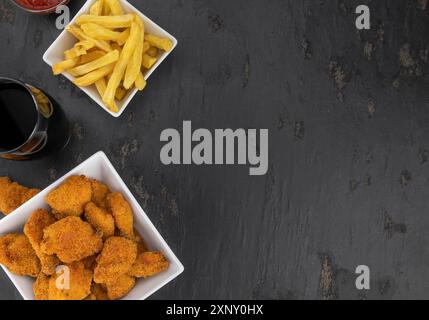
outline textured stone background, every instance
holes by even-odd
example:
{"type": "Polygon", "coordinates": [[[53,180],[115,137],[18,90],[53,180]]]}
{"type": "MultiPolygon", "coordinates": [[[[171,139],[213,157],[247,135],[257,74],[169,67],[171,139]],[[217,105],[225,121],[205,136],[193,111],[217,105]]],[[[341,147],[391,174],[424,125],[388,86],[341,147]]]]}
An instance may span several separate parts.
{"type": "MultiPolygon", "coordinates": [[[[113,119],[62,77],[53,77],[41,55],[60,32],[54,28],[55,17],[29,15],[4,0],[0,0],[0,74],[19,78],[45,89],[61,103],[73,125],[73,138],[66,151],[46,159],[20,163],[0,160],[0,175],[7,175],[27,185],[44,187],[97,151],[104,150],[132,191],[185,266],[185,273],[152,297],[157,298],[318,299],[429,298],[429,215],[428,210],[429,188],[429,102],[428,79],[429,6],[426,0],[379,0],[375,1],[313,0],[235,0],[148,0],[131,2],[180,40],[178,48],[150,79],[147,89],[136,97],[120,119],[113,119]],[[193,128],[270,128],[270,169],[265,177],[249,177],[247,167],[237,166],[222,167],[164,166],[159,162],[159,133],[167,127],[180,128],[183,120],[192,120],[193,128]],[[359,293],[354,287],[354,269],[359,263],[371,267],[371,291],[359,293]],[[372,30],[358,32],[354,25],[356,5],[365,3],[372,9],[372,30]]],[[[20,298],[10,281],[1,272],[0,299],[20,298]]],[[[74,14],[84,1],[72,0],[71,7],[74,14]]]]}

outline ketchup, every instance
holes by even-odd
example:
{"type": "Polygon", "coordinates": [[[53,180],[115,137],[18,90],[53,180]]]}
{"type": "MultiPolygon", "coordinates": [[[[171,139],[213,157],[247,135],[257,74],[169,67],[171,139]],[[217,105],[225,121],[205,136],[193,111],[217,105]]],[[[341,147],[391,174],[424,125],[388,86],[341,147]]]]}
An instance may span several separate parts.
{"type": "Polygon", "coordinates": [[[25,8],[33,10],[46,10],[55,7],[60,4],[64,0],[14,0],[15,2],[25,8]]]}

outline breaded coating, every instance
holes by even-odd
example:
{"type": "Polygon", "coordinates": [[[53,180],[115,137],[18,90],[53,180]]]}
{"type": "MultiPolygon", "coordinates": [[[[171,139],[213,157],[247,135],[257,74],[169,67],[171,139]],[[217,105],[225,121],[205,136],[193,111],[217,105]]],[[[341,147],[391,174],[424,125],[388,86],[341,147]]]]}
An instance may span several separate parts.
{"type": "Polygon", "coordinates": [[[90,224],[81,220],[79,217],[71,216],[58,221],[44,229],[44,236],[41,245],[41,251],[49,255],[56,254],[61,261],[65,263],[71,263],[93,255],[101,250],[103,245],[101,236],[97,234],[90,224]]]}
{"type": "Polygon", "coordinates": [[[107,295],[110,300],[114,300],[119,299],[123,297],[131,291],[135,285],[136,281],[135,278],[124,274],[119,277],[114,281],[111,283],[106,284],[107,290],[107,295]]]}
{"type": "Polygon", "coordinates": [[[92,199],[91,201],[96,204],[99,208],[107,209],[107,205],[106,198],[110,191],[107,185],[104,184],[100,182],[95,179],[91,179],[92,195],[92,199]]]}
{"type": "Polygon", "coordinates": [[[2,176],[4,177],[0,177],[0,190],[2,190],[2,191],[9,186],[12,182],[10,178],[6,176],[2,176]]]}
{"type": "Polygon", "coordinates": [[[97,264],[94,273],[94,282],[99,283],[110,283],[117,279],[120,276],[128,272],[135,261],[137,256],[137,246],[135,242],[121,237],[111,237],[106,240],[102,251],[97,260],[97,264]]]}
{"type": "Polygon", "coordinates": [[[57,221],[65,218],[69,216],[69,215],[58,212],[56,210],[52,210],[51,213],[57,221]]]}
{"type": "Polygon", "coordinates": [[[37,189],[30,189],[11,181],[9,177],[0,177],[0,212],[3,212],[6,216],[12,212],[35,195],[41,190],[37,189]]]}
{"type": "Polygon", "coordinates": [[[134,231],[134,242],[138,243],[137,244],[137,246],[138,254],[148,251],[148,250],[147,246],[137,230],[135,228],[134,231]]]}
{"type": "Polygon", "coordinates": [[[121,232],[121,236],[123,236],[129,239],[133,239],[134,234],[133,231],[134,230],[133,225],[133,213],[130,205],[125,199],[121,193],[116,192],[108,194],[107,199],[108,206],[114,218],[116,226],[119,230],[121,232]]]}
{"type": "Polygon", "coordinates": [[[71,176],[64,181],[60,186],[49,193],[45,198],[45,200],[55,212],[67,216],[78,216],[82,214],[84,210],[84,206],[91,201],[92,193],[91,182],[84,176],[71,176]]]}
{"type": "Polygon", "coordinates": [[[36,300],[49,300],[49,281],[50,277],[42,273],[40,273],[37,278],[33,286],[34,295],[36,300]]]}
{"type": "Polygon", "coordinates": [[[86,269],[94,271],[97,255],[93,255],[88,257],[87,257],[81,260],[80,260],[84,265],[86,269]]]}
{"type": "Polygon", "coordinates": [[[92,284],[91,293],[92,291],[91,295],[96,299],[93,300],[109,300],[106,289],[101,285],[96,283],[94,283],[92,284]]]}
{"type": "Polygon", "coordinates": [[[66,269],[62,272],[59,273],[52,276],[49,282],[49,300],[83,300],[91,293],[92,273],[90,270],[85,269],[82,262],[75,262],[66,266],[69,271],[69,277],[66,276],[66,269]],[[70,280],[67,287],[67,277],[70,280]]]}
{"type": "Polygon", "coordinates": [[[0,264],[5,266],[13,273],[19,275],[25,275],[33,277],[37,277],[41,269],[39,260],[27,237],[23,234],[13,233],[0,237],[0,264]]]}
{"type": "Polygon", "coordinates": [[[88,222],[98,231],[102,234],[103,238],[106,239],[114,235],[115,225],[113,216],[104,209],[97,207],[93,202],[89,202],[85,207],[85,217],[88,222]]]}
{"type": "Polygon", "coordinates": [[[32,198],[40,192],[40,189],[34,188],[30,189],[28,189],[22,196],[21,200],[22,204],[23,204],[32,198]]]}
{"type": "Polygon", "coordinates": [[[92,293],[89,295],[84,299],[82,300],[93,300],[93,301],[97,300],[96,296],[92,293]]]}
{"type": "Polygon", "coordinates": [[[169,265],[169,261],[165,258],[163,254],[159,252],[144,252],[139,254],[135,262],[127,274],[131,276],[137,277],[139,278],[143,277],[144,278],[152,276],[168,269],[169,265]]]}
{"type": "Polygon", "coordinates": [[[38,209],[33,213],[27,221],[24,227],[24,233],[27,237],[40,260],[42,272],[47,275],[52,275],[55,271],[56,266],[59,264],[59,260],[56,256],[52,255],[48,255],[44,253],[40,250],[40,245],[43,239],[43,230],[50,225],[56,222],[55,218],[49,214],[46,210],[42,209],[38,209]]]}

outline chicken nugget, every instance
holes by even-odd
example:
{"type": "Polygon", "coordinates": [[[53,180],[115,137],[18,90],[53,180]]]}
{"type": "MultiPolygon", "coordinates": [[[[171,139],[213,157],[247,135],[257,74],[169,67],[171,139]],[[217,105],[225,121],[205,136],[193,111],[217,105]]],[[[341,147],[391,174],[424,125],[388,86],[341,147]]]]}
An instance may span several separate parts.
{"type": "Polygon", "coordinates": [[[93,299],[94,297],[94,300],[109,300],[109,298],[107,294],[107,291],[102,285],[95,283],[92,284],[91,293],[93,299]]]}
{"type": "Polygon", "coordinates": [[[19,275],[25,275],[33,277],[37,277],[41,269],[39,260],[27,237],[23,234],[13,233],[0,237],[0,264],[5,266],[13,273],[19,275]]]}
{"type": "Polygon", "coordinates": [[[30,189],[27,189],[27,190],[22,196],[21,200],[22,204],[23,204],[29,200],[40,192],[40,189],[34,188],[30,189]]]}
{"type": "Polygon", "coordinates": [[[163,254],[159,252],[144,252],[139,254],[135,262],[127,274],[131,276],[137,277],[139,278],[143,277],[144,278],[152,276],[168,269],[169,265],[169,261],[165,258],[163,254]]]}
{"type": "Polygon", "coordinates": [[[65,218],[69,216],[69,215],[62,213],[59,212],[53,209],[52,209],[51,213],[54,217],[56,220],[60,220],[65,218]]]}
{"type": "Polygon", "coordinates": [[[74,262],[74,263],[63,266],[62,272],[57,273],[50,278],[49,283],[49,300],[83,300],[91,293],[92,273],[90,270],[86,270],[82,262],[74,262]]]}
{"type": "Polygon", "coordinates": [[[80,260],[84,265],[86,269],[94,271],[97,255],[93,255],[88,257],[87,257],[81,260],[80,260]]]}
{"type": "Polygon", "coordinates": [[[10,180],[10,178],[6,177],[0,177],[0,211],[7,215],[12,212],[35,195],[41,190],[38,189],[30,189],[10,180]]]}
{"type": "Polygon", "coordinates": [[[59,264],[59,260],[56,256],[52,255],[48,255],[44,253],[40,250],[40,245],[43,239],[43,230],[50,225],[56,222],[55,218],[49,214],[46,210],[42,209],[38,209],[33,213],[27,221],[24,227],[24,233],[27,237],[40,260],[42,272],[47,275],[52,275],[55,271],[56,266],[59,264]]]}
{"type": "Polygon", "coordinates": [[[89,295],[84,299],[82,300],[90,300],[94,301],[98,299],[96,298],[95,294],[92,293],[89,295]]]}
{"type": "Polygon", "coordinates": [[[37,278],[34,284],[33,285],[33,289],[34,295],[36,300],[49,300],[49,279],[51,278],[43,273],[40,273],[37,278]]]}
{"type": "Polygon", "coordinates": [[[4,189],[8,187],[8,186],[13,183],[12,182],[10,178],[6,176],[2,176],[4,177],[0,177],[0,190],[4,191],[4,189]]]}
{"type": "Polygon", "coordinates": [[[110,300],[114,300],[119,299],[123,297],[131,291],[135,285],[136,281],[135,278],[125,274],[120,276],[114,281],[106,284],[107,290],[107,295],[110,300]]]}
{"type": "Polygon", "coordinates": [[[148,251],[148,249],[146,244],[142,238],[139,233],[135,228],[134,231],[134,242],[138,243],[137,244],[138,254],[148,251]]]}
{"type": "Polygon", "coordinates": [[[128,272],[135,261],[137,256],[137,246],[135,242],[121,237],[110,237],[105,241],[103,249],[97,259],[97,263],[94,272],[94,282],[99,283],[110,283],[117,279],[120,276],[128,272]]]}
{"type": "Polygon", "coordinates": [[[92,199],[91,201],[97,205],[99,207],[105,209],[107,208],[106,198],[110,191],[107,185],[104,184],[94,179],[91,179],[92,195],[92,199]]]}
{"type": "Polygon", "coordinates": [[[58,221],[44,229],[44,233],[43,240],[41,244],[41,251],[49,255],[56,254],[61,261],[65,263],[71,263],[93,255],[101,250],[103,245],[102,238],[96,232],[89,223],[82,221],[79,217],[71,216],[58,221]]]}
{"type": "Polygon", "coordinates": [[[115,225],[113,216],[104,209],[100,208],[92,202],[89,202],[85,207],[85,217],[88,222],[98,231],[102,234],[103,238],[105,239],[114,235],[115,229],[115,225]]]}
{"type": "Polygon", "coordinates": [[[67,216],[78,216],[82,214],[84,210],[84,206],[91,201],[92,193],[91,182],[84,176],[71,176],[64,181],[60,186],[49,193],[45,198],[46,201],[55,212],[67,216]]]}
{"type": "Polygon", "coordinates": [[[117,192],[108,194],[107,198],[107,202],[110,210],[114,218],[116,226],[120,230],[121,235],[129,239],[133,239],[134,234],[133,231],[133,213],[130,205],[125,199],[121,193],[117,192]]]}

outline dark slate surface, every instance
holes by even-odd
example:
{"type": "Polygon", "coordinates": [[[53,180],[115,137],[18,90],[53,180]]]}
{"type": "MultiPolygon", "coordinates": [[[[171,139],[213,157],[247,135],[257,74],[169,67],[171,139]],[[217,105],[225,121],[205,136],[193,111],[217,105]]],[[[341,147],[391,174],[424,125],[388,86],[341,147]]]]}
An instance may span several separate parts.
{"type": "MultiPolygon", "coordinates": [[[[145,92],[138,95],[120,119],[113,119],[62,77],[54,77],[40,57],[59,33],[54,26],[54,16],[33,16],[18,9],[5,0],[0,0],[0,74],[19,78],[40,86],[60,101],[73,125],[73,138],[65,152],[46,159],[19,163],[0,160],[0,175],[8,175],[27,185],[44,187],[97,151],[104,150],[152,220],[185,265],[185,273],[152,297],[158,299],[172,298],[227,299],[290,298],[294,299],[427,298],[429,286],[429,215],[428,211],[429,181],[428,77],[429,7],[426,0],[339,1],[335,0],[300,1],[152,0],[131,2],[179,39],[178,49],[153,75],[145,92]],[[270,169],[265,177],[249,177],[247,167],[235,166],[226,167],[164,166],[159,162],[159,132],[168,127],[181,128],[182,120],[192,120],[194,128],[270,128],[270,169]],[[372,10],[372,31],[357,32],[354,23],[356,6],[366,2],[372,10]],[[359,263],[371,267],[371,291],[360,292],[354,288],[354,270],[359,263]]],[[[11,283],[2,273],[0,283],[0,299],[20,298],[11,283]]],[[[85,1],[72,0],[71,7],[74,13],[85,1]]]]}

